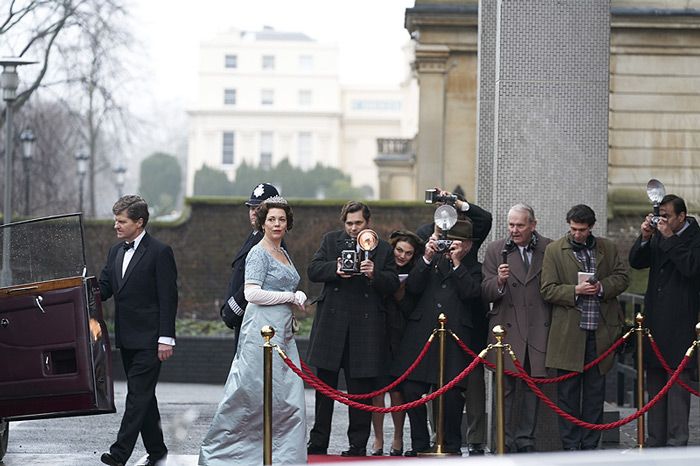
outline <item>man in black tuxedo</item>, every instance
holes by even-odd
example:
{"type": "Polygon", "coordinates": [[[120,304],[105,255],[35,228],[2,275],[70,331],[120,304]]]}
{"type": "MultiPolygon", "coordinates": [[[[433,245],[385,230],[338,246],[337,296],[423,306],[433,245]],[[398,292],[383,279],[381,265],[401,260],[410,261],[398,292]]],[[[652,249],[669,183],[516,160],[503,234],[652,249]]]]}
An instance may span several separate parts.
{"type": "Polygon", "coordinates": [[[228,327],[234,330],[234,340],[233,349],[235,354],[243,316],[248,303],[245,298],[244,291],[245,264],[248,252],[262,239],[263,235],[256,229],[256,209],[263,201],[271,197],[280,195],[278,191],[271,183],[260,183],[253,190],[249,199],[245,204],[248,208],[249,218],[252,228],[251,232],[235,256],[231,265],[232,273],[228,288],[227,297],[220,310],[221,318],[228,327]]]}
{"type": "Polygon", "coordinates": [[[125,409],[116,442],[100,457],[103,463],[113,466],[123,466],[128,461],[140,432],[148,456],[147,466],[163,463],[167,453],[160,424],[160,417],[155,394],[161,363],[172,356],[175,344],[175,322],[178,299],[176,280],[177,272],[172,249],[151,236],[144,230],[149,218],[148,205],[140,196],[126,194],[113,205],[115,231],[120,242],[111,247],[99,279],[100,293],[103,301],[113,296],[115,303],[115,335],[127,378],[128,388],[125,409]]]}
{"type": "MultiPolygon", "coordinates": [[[[350,201],[343,208],[340,215],[345,229],[326,233],[308,268],[309,281],[323,284],[322,294],[316,299],[317,305],[309,341],[308,362],[317,368],[317,376],[332,388],[337,388],[339,372],[343,370],[349,393],[366,393],[376,389],[376,377],[386,374],[386,322],[385,299],[399,288],[399,280],[392,248],[386,241],[379,240],[377,245],[360,264],[359,273],[344,272],[341,268],[341,251],[349,251],[347,247],[358,248],[353,242],[361,231],[368,228],[371,214],[368,206],[359,202],[350,201]]],[[[333,400],[316,391],[315,406],[315,419],[307,448],[307,454],[326,454],[331,432],[333,409],[333,400]]],[[[370,434],[371,412],[349,408],[348,449],[341,452],[341,456],[366,456],[366,443],[370,434]]],[[[371,400],[363,400],[367,404],[371,405],[371,400]]]]}

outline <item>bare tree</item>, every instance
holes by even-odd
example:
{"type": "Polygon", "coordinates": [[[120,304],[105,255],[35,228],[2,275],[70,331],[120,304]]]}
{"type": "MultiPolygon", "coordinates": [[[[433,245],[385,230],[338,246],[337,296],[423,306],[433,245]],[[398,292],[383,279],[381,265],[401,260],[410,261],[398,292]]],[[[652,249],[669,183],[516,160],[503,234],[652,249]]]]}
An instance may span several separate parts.
{"type": "MultiPolygon", "coordinates": [[[[108,180],[113,164],[109,161],[129,143],[129,125],[132,120],[124,103],[127,99],[127,93],[121,91],[128,81],[129,71],[123,66],[132,41],[128,26],[128,15],[123,0],[10,0],[4,12],[0,9],[0,45],[10,49],[17,55],[40,59],[40,65],[29,85],[19,93],[13,105],[17,111],[35,94],[42,94],[44,102],[53,101],[61,103],[64,110],[64,123],[70,123],[74,128],[61,128],[61,134],[75,138],[72,143],[61,147],[59,151],[75,167],[74,155],[80,147],[89,153],[87,180],[87,211],[90,216],[96,216],[97,175],[101,174],[108,180]]],[[[39,140],[49,140],[55,144],[56,139],[42,138],[41,133],[45,128],[36,125],[39,140]]],[[[67,173],[75,174],[70,168],[67,173]]]]}

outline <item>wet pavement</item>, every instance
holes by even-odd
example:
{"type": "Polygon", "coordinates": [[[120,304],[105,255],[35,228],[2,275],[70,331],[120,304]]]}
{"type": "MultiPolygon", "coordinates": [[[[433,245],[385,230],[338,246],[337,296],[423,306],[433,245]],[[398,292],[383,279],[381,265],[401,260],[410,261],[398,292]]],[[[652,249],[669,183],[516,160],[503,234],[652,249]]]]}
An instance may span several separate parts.
{"type": "MultiPolygon", "coordinates": [[[[115,385],[115,400],[118,408],[116,414],[18,422],[11,423],[8,451],[2,464],[6,466],[44,465],[59,466],[100,465],[100,455],[106,451],[115,438],[123,410],[126,384],[118,381],[115,385]]],[[[199,445],[207,429],[223,391],[222,385],[211,385],[160,383],[158,387],[158,395],[166,442],[170,450],[167,466],[190,466],[196,464],[199,445]]],[[[612,464],[627,462],[631,455],[637,455],[636,445],[636,421],[621,427],[620,444],[615,450],[607,446],[612,464]]],[[[336,403],[334,415],[334,427],[328,454],[337,455],[346,448],[347,408],[336,403]]],[[[679,464],[698,464],[700,449],[696,448],[666,449],[662,456],[664,466],[679,464]]],[[[498,457],[488,455],[482,459],[470,457],[469,461],[495,461],[502,464],[536,464],[531,456],[542,458],[540,455],[513,455],[498,457]]],[[[700,445],[700,407],[697,398],[693,397],[691,409],[691,445],[700,445]]],[[[575,455],[570,454],[548,455],[546,464],[587,464],[579,458],[585,454],[575,455]]],[[[306,390],[307,414],[309,429],[313,422],[314,391],[306,390]]],[[[128,465],[135,465],[146,457],[140,440],[128,465]]],[[[385,446],[389,446],[393,432],[390,416],[385,416],[385,446]]],[[[659,450],[645,450],[644,459],[652,460],[659,454],[659,450]]],[[[405,447],[410,447],[409,442],[408,422],[406,422],[405,447]]],[[[633,410],[629,408],[621,408],[621,417],[631,414],[633,410]]],[[[606,464],[607,460],[602,456],[593,461],[606,464]]],[[[541,458],[536,466],[541,466],[541,458]]]]}

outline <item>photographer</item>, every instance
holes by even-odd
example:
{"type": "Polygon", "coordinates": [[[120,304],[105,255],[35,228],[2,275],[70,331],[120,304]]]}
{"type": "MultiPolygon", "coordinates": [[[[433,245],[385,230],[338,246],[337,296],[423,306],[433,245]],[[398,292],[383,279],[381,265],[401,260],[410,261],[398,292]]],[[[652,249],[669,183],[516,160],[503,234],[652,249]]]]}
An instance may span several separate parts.
{"type": "MultiPolygon", "coordinates": [[[[472,225],[472,245],[463,262],[473,265],[478,265],[478,251],[490,232],[492,225],[492,214],[475,204],[467,202],[461,195],[445,191],[440,188],[426,190],[426,203],[441,205],[446,203],[452,205],[457,211],[460,219],[468,219],[472,225]]],[[[467,379],[466,401],[467,435],[468,450],[470,456],[483,455],[487,437],[486,426],[487,422],[485,409],[486,397],[483,365],[479,365],[467,379]]],[[[486,316],[489,308],[484,304],[481,313],[474,313],[473,320],[473,337],[472,341],[473,349],[477,351],[486,346],[488,332],[488,322],[486,316]]],[[[421,225],[416,232],[424,241],[435,231],[435,222],[421,225]]]]}
{"type": "MultiPolygon", "coordinates": [[[[359,251],[354,241],[362,230],[369,228],[370,220],[370,208],[363,203],[350,201],[343,208],[340,215],[345,229],[326,233],[308,268],[308,276],[311,281],[324,283],[323,290],[317,300],[317,306],[309,342],[308,363],[317,368],[318,377],[332,387],[337,388],[339,371],[343,369],[349,393],[368,393],[376,388],[376,377],[385,373],[387,352],[384,301],[399,288],[399,280],[391,245],[377,238],[378,245],[364,258],[365,251],[359,251]],[[343,270],[353,258],[352,251],[357,252],[356,259],[362,259],[356,272],[343,270]]],[[[317,392],[315,401],[315,422],[310,434],[307,454],[326,454],[329,442],[334,401],[317,392]]],[[[349,449],[342,452],[340,456],[365,456],[370,430],[371,412],[349,408],[349,449]]],[[[364,402],[371,405],[371,399],[364,402]]]]}
{"type": "MultiPolygon", "coordinates": [[[[472,224],[467,220],[459,220],[447,234],[447,238],[451,244],[438,241],[441,232],[437,227],[427,243],[423,257],[417,261],[406,280],[406,292],[416,296],[418,301],[408,318],[398,357],[392,369],[392,375],[401,375],[416,359],[427,339],[437,326],[439,314],[444,313],[448,320],[447,326],[469,346],[473,345],[472,337],[474,329],[473,323],[476,315],[484,312],[480,298],[481,267],[477,262],[466,260],[472,245],[472,224]]],[[[402,391],[406,402],[417,400],[437,384],[438,356],[438,346],[433,344],[430,351],[402,385],[402,391]]],[[[464,399],[462,395],[466,382],[462,381],[461,387],[456,387],[444,394],[445,406],[445,451],[454,454],[461,454],[461,427],[464,399]]],[[[427,425],[427,411],[425,405],[408,410],[411,429],[412,450],[406,452],[406,456],[415,456],[430,449],[430,438],[427,425]]],[[[466,367],[469,361],[457,345],[447,345],[445,357],[446,361],[445,375],[446,381],[453,379],[466,367]]]]}
{"type": "MultiPolygon", "coordinates": [[[[649,214],[641,225],[641,232],[630,252],[629,258],[630,266],[636,269],[650,268],[645,299],[644,326],[649,328],[665,359],[673,369],[679,365],[689,344],[695,339],[694,329],[700,304],[700,229],[696,220],[688,216],[685,201],[674,195],[665,195],[659,204],[659,216],[649,214]]],[[[678,385],[674,385],[665,397],[648,412],[648,447],[687,446],[689,433],[688,423],[690,404],[690,394],[678,385]]],[[[648,394],[650,398],[657,394],[667,382],[669,377],[654,354],[646,347],[644,359],[646,365],[648,394]]],[[[693,358],[687,368],[679,377],[688,384],[697,358],[693,358]]]]}

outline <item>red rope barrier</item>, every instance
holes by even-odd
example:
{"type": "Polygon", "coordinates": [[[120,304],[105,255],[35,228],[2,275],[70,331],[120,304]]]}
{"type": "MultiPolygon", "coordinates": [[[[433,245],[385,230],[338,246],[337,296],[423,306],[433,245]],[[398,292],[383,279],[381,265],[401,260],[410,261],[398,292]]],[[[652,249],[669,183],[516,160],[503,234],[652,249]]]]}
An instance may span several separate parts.
{"type": "Polygon", "coordinates": [[[426,403],[436,398],[452,388],[474,370],[481,360],[477,358],[458,375],[452,380],[441,388],[417,400],[399,405],[388,407],[377,407],[357,402],[349,399],[343,394],[343,396],[336,396],[335,390],[323,383],[318,383],[306,374],[294,364],[278,346],[277,348],[278,352],[288,367],[305,381],[305,382],[324,395],[332,399],[350,407],[366,411],[382,413],[388,413],[408,410],[426,403]]]}
{"type": "MultiPolygon", "coordinates": [[[[672,369],[669,367],[667,362],[664,358],[659,349],[657,344],[651,335],[652,334],[646,334],[649,338],[651,348],[652,348],[657,358],[666,372],[670,375],[673,373],[672,369]]],[[[695,396],[700,396],[699,392],[690,387],[679,378],[677,382],[680,386],[695,396]]]]}
{"type": "Polygon", "coordinates": [[[334,389],[326,384],[317,377],[306,363],[302,360],[300,360],[303,371],[313,380],[318,384],[325,384],[330,390],[334,390],[335,394],[349,399],[355,400],[370,399],[387,392],[395,388],[407,378],[424,358],[428,351],[433,341],[434,331],[426,342],[423,348],[416,359],[402,375],[390,384],[378,390],[364,394],[351,394],[334,389]]]}
{"type": "MultiPolygon", "coordinates": [[[[592,361],[584,366],[583,371],[584,372],[594,367],[605,359],[621,345],[630,334],[629,332],[619,339],[602,354],[592,361]]],[[[578,372],[571,372],[561,376],[550,378],[531,378],[535,384],[545,384],[558,383],[582,374],[578,372]]],[[[473,358],[478,357],[458,336],[451,332],[450,332],[457,342],[460,347],[470,356],[473,358]]],[[[508,370],[504,370],[504,374],[509,376],[523,378],[519,373],[508,370]]],[[[488,361],[484,360],[484,364],[495,371],[495,365],[488,361]]]]}
{"type": "Polygon", "coordinates": [[[627,417],[611,423],[603,424],[595,424],[582,421],[567,413],[560,408],[540,390],[531,377],[526,372],[518,360],[513,361],[522,378],[539,398],[558,415],[578,426],[584,428],[591,430],[607,430],[616,428],[628,423],[638,418],[644,414],[660,400],[664,396],[665,396],[690,361],[690,357],[686,355],[676,370],[663,388],[649,402],[636,412],[627,417]]]}

